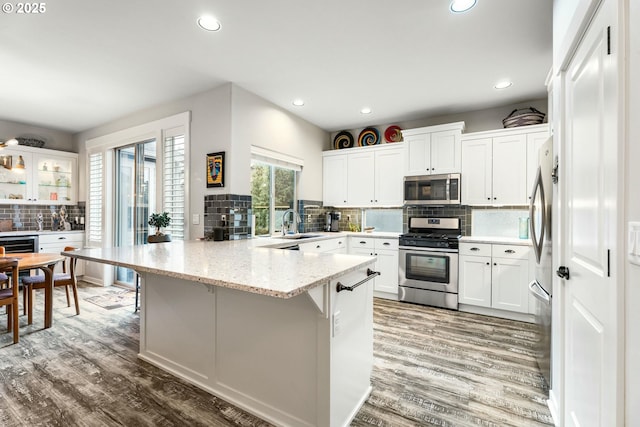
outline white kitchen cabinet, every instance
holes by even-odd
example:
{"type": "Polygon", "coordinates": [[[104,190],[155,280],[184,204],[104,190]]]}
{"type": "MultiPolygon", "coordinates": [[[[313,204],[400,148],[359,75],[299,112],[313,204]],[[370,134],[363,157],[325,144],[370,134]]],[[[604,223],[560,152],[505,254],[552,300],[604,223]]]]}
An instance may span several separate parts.
{"type": "Polygon", "coordinates": [[[528,161],[539,142],[540,135],[549,133],[547,124],[468,134],[462,135],[462,203],[468,205],[527,205],[529,201],[530,185],[529,176],[532,161],[537,167],[537,160],[528,161]]]}
{"type": "Polygon", "coordinates": [[[491,307],[491,257],[479,256],[461,256],[459,258],[459,303],[487,307],[491,307]]]}
{"type": "Polygon", "coordinates": [[[374,295],[378,297],[393,299],[397,299],[398,289],[398,264],[399,260],[398,239],[393,239],[371,238],[356,236],[350,236],[349,241],[349,254],[376,256],[375,270],[381,274],[374,279],[374,295]]]}
{"type": "MultiPolygon", "coordinates": [[[[37,252],[44,253],[54,253],[58,254],[63,251],[65,247],[69,246],[78,249],[82,249],[84,245],[84,238],[85,234],[80,232],[63,232],[57,233],[53,233],[39,234],[38,241],[39,247],[37,252]]],[[[84,263],[82,260],[78,260],[77,265],[76,275],[80,276],[84,274],[84,263]]],[[[62,271],[61,263],[58,263],[55,268],[55,273],[61,273],[62,271]]]]}
{"type": "Polygon", "coordinates": [[[313,242],[309,242],[299,243],[299,247],[300,251],[306,252],[327,253],[347,253],[347,239],[344,237],[339,237],[337,238],[329,239],[313,242]]]}
{"type": "Polygon", "coordinates": [[[492,203],[504,205],[519,205],[528,204],[526,181],[526,135],[508,135],[510,136],[497,137],[493,138],[493,145],[492,150],[493,154],[492,171],[492,203]]]}
{"type": "Polygon", "coordinates": [[[460,244],[459,281],[459,303],[520,313],[529,313],[529,293],[528,289],[529,277],[530,248],[528,246],[476,243],[461,243],[460,244]]]}
{"type": "Polygon", "coordinates": [[[528,277],[529,279],[528,259],[493,258],[492,273],[492,282],[491,305],[493,308],[524,313],[529,313],[529,302],[528,277]]]}
{"type": "Polygon", "coordinates": [[[375,191],[374,206],[402,206],[404,202],[403,187],[403,183],[404,173],[403,175],[404,154],[402,148],[398,148],[394,147],[393,149],[379,150],[375,151],[374,174],[375,191]]]}
{"type": "Polygon", "coordinates": [[[323,204],[326,206],[333,206],[335,207],[347,205],[347,158],[346,154],[328,152],[323,154],[323,204]]]}
{"type": "Polygon", "coordinates": [[[369,206],[374,204],[375,196],[375,152],[363,149],[347,154],[347,200],[350,206],[369,206]]]}
{"type": "Polygon", "coordinates": [[[29,204],[42,203],[50,205],[72,205],[77,203],[77,154],[51,150],[39,149],[31,147],[17,147],[1,150],[0,155],[0,165],[6,166],[0,169],[0,203],[23,204],[29,204]],[[24,168],[18,168],[20,162],[24,162],[24,168]]]}
{"type": "Polygon", "coordinates": [[[408,176],[451,173],[459,173],[461,168],[461,136],[464,129],[464,121],[450,124],[412,129],[402,131],[405,150],[405,163],[406,167],[404,175],[408,176]]]}
{"type": "Polygon", "coordinates": [[[461,188],[462,204],[469,205],[477,205],[490,204],[492,196],[492,182],[493,178],[492,167],[492,139],[489,138],[471,140],[463,144],[462,153],[462,163],[461,188]]]}
{"type": "Polygon", "coordinates": [[[323,205],[328,206],[357,206],[361,207],[372,206],[403,206],[403,164],[404,160],[402,147],[395,144],[389,146],[369,147],[361,147],[323,153],[323,205]]]}

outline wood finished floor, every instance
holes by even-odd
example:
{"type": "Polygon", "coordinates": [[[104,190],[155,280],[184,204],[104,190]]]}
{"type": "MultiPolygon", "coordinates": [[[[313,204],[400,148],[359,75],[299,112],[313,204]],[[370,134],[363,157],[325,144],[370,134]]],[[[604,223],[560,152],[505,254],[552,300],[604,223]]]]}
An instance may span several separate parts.
{"type": "MultiPolygon", "coordinates": [[[[11,334],[6,334],[6,315],[0,316],[0,426],[265,426],[269,424],[138,359],[139,317],[130,307],[108,310],[82,300],[113,290],[85,285],[80,288],[81,316],[75,316],[72,308],[67,308],[63,290],[55,290],[54,328],[43,330],[42,296],[38,297],[33,326],[26,326],[26,316],[21,316],[20,343],[11,346],[11,334]]],[[[352,426],[524,426],[551,425],[552,419],[546,407],[542,380],[531,354],[535,333],[530,324],[383,300],[375,300],[373,393],[353,421],[352,426]]]]}

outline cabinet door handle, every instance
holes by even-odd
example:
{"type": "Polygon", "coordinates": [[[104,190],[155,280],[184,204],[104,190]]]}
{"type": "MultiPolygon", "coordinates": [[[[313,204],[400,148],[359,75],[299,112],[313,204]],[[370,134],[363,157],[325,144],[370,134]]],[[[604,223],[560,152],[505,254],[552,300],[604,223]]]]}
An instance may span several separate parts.
{"type": "Polygon", "coordinates": [[[516,253],[516,251],[511,249],[508,249],[504,251],[505,253],[512,254],[516,253]]]}
{"type": "Polygon", "coordinates": [[[474,251],[479,251],[480,249],[478,247],[474,247],[469,250],[476,252],[474,251]]]}
{"type": "Polygon", "coordinates": [[[366,244],[366,242],[365,241],[361,241],[358,243],[362,244],[366,244]]]}
{"type": "Polygon", "coordinates": [[[497,263],[493,263],[494,266],[497,266],[497,263]]]}
{"type": "Polygon", "coordinates": [[[491,200],[490,196],[489,198],[488,196],[487,200],[491,200]]]}
{"type": "Polygon", "coordinates": [[[59,240],[63,240],[67,239],[67,238],[63,236],[58,238],[59,240]]]}
{"type": "Polygon", "coordinates": [[[317,245],[316,248],[317,249],[321,248],[321,246],[319,245],[317,245]]]}
{"type": "Polygon", "coordinates": [[[489,261],[488,263],[487,261],[486,265],[490,265],[489,261]]]}
{"type": "Polygon", "coordinates": [[[388,242],[384,242],[383,245],[388,246],[391,244],[388,242]]]}

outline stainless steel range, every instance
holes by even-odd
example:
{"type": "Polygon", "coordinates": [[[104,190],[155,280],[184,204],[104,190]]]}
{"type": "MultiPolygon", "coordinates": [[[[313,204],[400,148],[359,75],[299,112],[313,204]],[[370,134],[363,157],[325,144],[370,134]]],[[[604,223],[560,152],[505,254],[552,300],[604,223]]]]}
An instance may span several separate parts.
{"type": "Polygon", "coordinates": [[[461,235],[460,223],[458,218],[444,218],[410,217],[408,233],[401,235],[399,239],[399,300],[409,302],[458,310],[458,255],[459,239],[461,235]]]}

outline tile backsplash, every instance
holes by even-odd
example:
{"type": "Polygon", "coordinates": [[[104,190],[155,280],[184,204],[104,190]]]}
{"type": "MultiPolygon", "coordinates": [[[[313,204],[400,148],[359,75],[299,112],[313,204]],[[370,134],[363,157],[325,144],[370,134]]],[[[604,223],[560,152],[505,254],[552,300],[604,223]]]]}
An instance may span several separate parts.
{"type": "MultiPolygon", "coordinates": [[[[53,230],[53,221],[52,212],[59,213],[63,206],[53,205],[15,205],[0,205],[0,220],[12,220],[13,224],[12,231],[37,231],[38,227],[37,218],[38,214],[42,214],[43,222],[43,230],[53,230]]],[[[85,206],[85,202],[80,202],[76,205],[64,206],[66,212],[67,222],[71,223],[72,230],[80,230],[84,229],[85,206]]]]}

